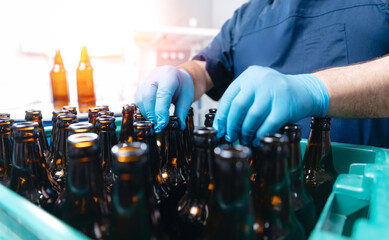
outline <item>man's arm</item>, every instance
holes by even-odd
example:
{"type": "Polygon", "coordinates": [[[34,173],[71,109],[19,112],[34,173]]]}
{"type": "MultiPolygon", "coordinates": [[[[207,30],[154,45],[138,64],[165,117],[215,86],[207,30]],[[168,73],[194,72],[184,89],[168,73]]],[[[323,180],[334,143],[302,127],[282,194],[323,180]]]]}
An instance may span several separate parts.
{"type": "Polygon", "coordinates": [[[189,73],[192,78],[194,86],[194,101],[197,101],[202,95],[208,91],[213,87],[213,83],[205,67],[207,62],[203,61],[199,61],[193,60],[184,63],[178,66],[178,69],[182,69],[189,73]]]}
{"type": "Polygon", "coordinates": [[[364,118],[370,117],[372,118],[389,117],[389,55],[378,59],[363,63],[342,67],[327,69],[312,74],[316,76],[323,82],[327,89],[330,101],[327,115],[332,117],[355,118],[353,117],[364,118]]]}

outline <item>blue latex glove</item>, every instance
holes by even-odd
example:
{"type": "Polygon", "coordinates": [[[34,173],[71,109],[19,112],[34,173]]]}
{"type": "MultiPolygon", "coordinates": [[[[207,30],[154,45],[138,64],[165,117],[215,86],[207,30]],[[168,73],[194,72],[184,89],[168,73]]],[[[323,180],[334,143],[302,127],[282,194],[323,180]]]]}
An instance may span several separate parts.
{"type": "Polygon", "coordinates": [[[329,98],[327,90],[324,84],[315,76],[310,74],[290,75],[285,75],[270,68],[257,66],[251,66],[233,81],[227,89],[220,102],[215,118],[213,126],[217,131],[217,137],[219,138],[225,135],[226,141],[233,142],[240,138],[241,144],[248,145],[252,143],[254,147],[259,146],[259,137],[267,133],[274,134],[286,123],[292,123],[309,116],[322,117],[326,115],[329,104],[329,98]]]}
{"type": "Polygon", "coordinates": [[[135,101],[142,114],[146,119],[155,123],[155,130],[157,134],[169,123],[169,109],[172,102],[175,106],[175,113],[179,118],[180,124],[182,131],[185,127],[185,118],[194,98],[194,88],[193,81],[190,75],[185,71],[172,66],[162,66],[154,69],[139,85],[136,94],[135,101]]]}

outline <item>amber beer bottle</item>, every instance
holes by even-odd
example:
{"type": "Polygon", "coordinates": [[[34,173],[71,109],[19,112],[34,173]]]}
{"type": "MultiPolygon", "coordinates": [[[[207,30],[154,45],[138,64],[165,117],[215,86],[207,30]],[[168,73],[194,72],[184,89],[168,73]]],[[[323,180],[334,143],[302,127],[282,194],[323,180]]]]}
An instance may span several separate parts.
{"type": "Polygon", "coordinates": [[[249,179],[250,171],[249,160],[251,153],[249,148],[239,145],[233,146],[225,144],[215,148],[215,184],[214,195],[211,202],[208,222],[205,228],[205,233],[203,239],[254,239],[253,227],[253,216],[249,206],[249,192],[250,188],[249,179]]]}
{"type": "Polygon", "coordinates": [[[301,127],[297,125],[293,124],[287,124],[282,127],[280,132],[288,137],[289,143],[288,145],[289,147],[288,167],[290,172],[291,184],[291,190],[292,202],[295,215],[302,225],[304,229],[307,237],[309,236],[315,225],[316,217],[315,208],[312,197],[309,194],[306,189],[304,180],[303,169],[300,144],[301,138],[301,127]]]}
{"type": "Polygon", "coordinates": [[[133,125],[134,121],[134,116],[136,109],[136,105],[134,104],[127,104],[123,106],[122,111],[122,118],[121,129],[120,133],[119,140],[120,143],[129,142],[133,141],[133,134],[134,129],[133,125]]]}
{"type": "Polygon", "coordinates": [[[80,112],[87,112],[89,107],[94,107],[96,104],[93,77],[93,69],[90,63],[90,60],[87,52],[87,48],[85,46],[82,48],[80,61],[77,70],[77,84],[78,100],[79,108],[80,112]]]}
{"type": "Polygon", "coordinates": [[[206,127],[212,127],[214,119],[216,114],[216,110],[215,108],[211,108],[210,110],[209,108],[209,113],[205,114],[205,118],[204,125],[206,127]]]}
{"type": "Polygon", "coordinates": [[[256,160],[254,158],[253,170],[255,173],[255,178],[252,183],[251,194],[254,210],[254,221],[253,228],[257,239],[305,239],[305,233],[300,223],[294,215],[293,206],[291,201],[290,182],[290,178],[287,165],[287,158],[289,153],[288,144],[288,138],[284,135],[277,134],[273,135],[266,135],[260,138],[261,144],[260,148],[254,151],[258,151],[256,160]]]}
{"type": "Polygon", "coordinates": [[[112,149],[114,157],[112,168],[115,175],[116,180],[113,187],[113,201],[110,225],[110,239],[154,239],[152,224],[149,217],[151,214],[148,207],[148,199],[147,186],[150,182],[148,170],[148,161],[147,154],[148,148],[145,143],[136,142],[116,144],[112,149]]]}
{"type": "Polygon", "coordinates": [[[55,140],[54,140],[57,136],[57,128],[56,124],[58,116],[60,115],[64,115],[70,113],[69,111],[65,110],[56,110],[52,112],[52,128],[50,142],[50,146],[49,155],[47,158],[48,160],[55,151],[55,149],[56,145],[54,143],[55,140]]]}
{"type": "Polygon", "coordinates": [[[66,110],[73,114],[77,116],[77,107],[73,106],[65,106],[64,105],[63,110],[66,110]]]}
{"type": "Polygon", "coordinates": [[[0,118],[0,184],[1,184],[8,187],[11,173],[12,159],[12,152],[13,144],[11,138],[11,128],[13,124],[13,120],[8,118],[0,118]]]}
{"type": "Polygon", "coordinates": [[[93,124],[86,122],[82,122],[78,123],[74,123],[69,125],[68,132],[68,136],[79,133],[92,133],[93,131],[93,124]]]}
{"type": "Polygon", "coordinates": [[[303,161],[304,171],[304,176],[307,189],[314,201],[317,217],[319,216],[332,190],[332,188],[336,178],[336,172],[333,165],[333,160],[330,136],[331,122],[331,118],[327,117],[323,118],[319,118],[313,117],[311,123],[311,131],[303,161]]]}
{"type": "Polygon", "coordinates": [[[99,156],[98,135],[94,133],[82,133],[72,135],[68,137],[68,162],[66,186],[64,190],[58,198],[56,202],[56,215],[64,221],[93,239],[106,239],[108,230],[108,214],[109,208],[107,200],[107,194],[104,187],[102,169],[99,160],[99,156]]]}
{"type": "Polygon", "coordinates": [[[179,227],[182,238],[186,237],[186,239],[197,239],[202,237],[209,213],[209,208],[208,203],[210,195],[210,192],[213,188],[208,187],[214,182],[211,183],[210,165],[214,163],[215,159],[214,153],[214,149],[217,145],[216,132],[213,128],[200,128],[194,131],[194,142],[195,146],[194,157],[191,163],[191,170],[186,193],[181,199],[178,205],[179,223],[179,227]]]}
{"type": "Polygon", "coordinates": [[[98,113],[103,110],[102,107],[92,107],[88,109],[88,122],[93,124],[93,126],[95,126],[97,117],[98,117],[98,113]]]}
{"type": "Polygon", "coordinates": [[[194,138],[193,134],[194,130],[194,124],[193,115],[194,115],[192,106],[189,110],[188,112],[186,120],[185,119],[186,126],[183,132],[184,141],[184,145],[185,155],[189,162],[191,162],[193,151],[194,153],[194,142],[193,144],[194,138]]]}
{"type": "Polygon", "coordinates": [[[12,166],[11,171],[10,188],[22,196],[39,206],[50,212],[53,212],[54,203],[57,197],[57,193],[52,189],[45,166],[43,153],[41,153],[37,143],[38,139],[38,123],[34,122],[22,122],[13,124],[12,128],[13,148],[12,166]]]}
{"type": "Polygon", "coordinates": [[[103,171],[104,181],[106,188],[110,194],[113,183],[113,177],[111,168],[113,159],[113,156],[111,152],[112,147],[118,143],[117,138],[115,130],[116,130],[115,117],[98,117],[96,120],[95,131],[98,135],[100,140],[99,141],[99,145],[101,153],[101,163],[103,171]]]}
{"type": "Polygon", "coordinates": [[[58,193],[62,192],[65,185],[65,179],[67,160],[67,146],[66,142],[68,135],[68,129],[70,124],[75,123],[76,116],[73,114],[67,114],[63,115],[58,115],[56,124],[57,128],[57,135],[54,143],[55,147],[53,154],[51,154],[47,161],[49,166],[48,167],[49,174],[50,176],[50,180],[54,188],[58,193]]]}
{"type": "Polygon", "coordinates": [[[50,73],[52,92],[53,97],[54,109],[58,110],[65,106],[69,104],[69,95],[67,79],[66,73],[60,52],[61,51],[57,50],[54,59],[54,65],[50,73]]]}
{"type": "Polygon", "coordinates": [[[98,112],[97,116],[100,117],[114,117],[114,112],[107,110],[103,110],[99,112],[98,112]]]}
{"type": "Polygon", "coordinates": [[[26,110],[25,113],[26,113],[25,118],[26,121],[30,121],[37,122],[38,124],[38,145],[41,149],[41,150],[45,157],[47,157],[49,153],[49,147],[46,135],[44,129],[42,121],[42,115],[40,110],[39,110],[29,109],[31,110],[26,110]]]}

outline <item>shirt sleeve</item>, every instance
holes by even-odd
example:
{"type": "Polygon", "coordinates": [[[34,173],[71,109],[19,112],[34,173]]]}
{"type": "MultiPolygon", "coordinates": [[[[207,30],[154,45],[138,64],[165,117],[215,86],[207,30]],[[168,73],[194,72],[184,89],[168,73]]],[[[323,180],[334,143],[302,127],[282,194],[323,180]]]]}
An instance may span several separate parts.
{"type": "Polygon", "coordinates": [[[236,30],[242,21],[243,16],[246,9],[250,3],[246,3],[234,13],[233,17],[226,21],[218,34],[207,47],[194,56],[192,60],[206,61],[206,69],[212,80],[214,87],[206,93],[206,94],[214,100],[219,100],[227,88],[234,78],[233,55],[233,51],[234,39],[236,39],[236,30]]]}

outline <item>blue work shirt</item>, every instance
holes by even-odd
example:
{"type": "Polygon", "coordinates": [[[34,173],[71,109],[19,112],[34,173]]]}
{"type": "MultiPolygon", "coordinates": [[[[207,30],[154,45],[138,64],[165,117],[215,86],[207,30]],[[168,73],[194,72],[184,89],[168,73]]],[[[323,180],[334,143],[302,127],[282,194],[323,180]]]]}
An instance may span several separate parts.
{"type": "MultiPolygon", "coordinates": [[[[383,56],[389,52],[389,10],[387,0],[287,0],[253,0],[236,10],[232,18],[225,23],[220,32],[207,47],[195,56],[195,60],[206,61],[206,69],[213,80],[214,86],[207,94],[214,100],[218,100],[232,81],[251,65],[257,65],[271,67],[284,74],[293,74],[310,73],[324,68],[342,66],[365,61],[383,56]]],[[[331,141],[387,147],[389,135],[389,119],[333,119],[332,120],[331,141]]],[[[305,138],[309,137],[311,117],[297,122],[302,128],[302,133],[305,138]]]]}

